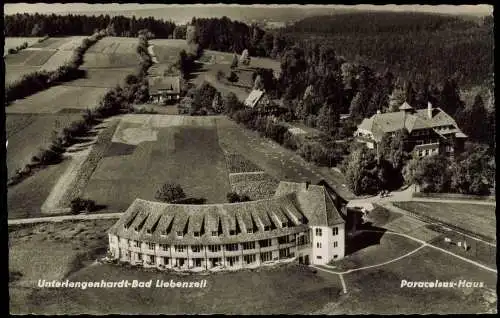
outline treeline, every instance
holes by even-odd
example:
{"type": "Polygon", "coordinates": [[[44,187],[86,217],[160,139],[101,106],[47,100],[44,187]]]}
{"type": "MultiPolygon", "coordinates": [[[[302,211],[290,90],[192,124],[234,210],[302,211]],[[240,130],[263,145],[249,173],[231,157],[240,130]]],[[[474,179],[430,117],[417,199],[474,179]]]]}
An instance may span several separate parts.
{"type": "MultiPolygon", "coordinates": [[[[139,31],[139,35],[137,51],[142,53],[140,67],[135,74],[129,74],[125,79],[123,87],[118,86],[106,92],[96,108],[91,110],[87,109],[81,119],[75,121],[60,131],[55,132],[49,147],[41,150],[31,158],[31,162],[22,169],[17,170],[15,174],[8,180],[8,187],[20,182],[25,178],[32,174],[36,169],[47,165],[56,164],[63,160],[63,155],[67,148],[77,142],[79,138],[86,135],[97,123],[102,122],[103,119],[119,114],[134,112],[133,104],[147,101],[149,97],[147,81],[145,75],[150,64],[151,57],[149,55],[147,50],[148,44],[148,31],[139,31]]],[[[106,32],[98,32],[104,36],[106,32]]]]}
{"type": "Polygon", "coordinates": [[[414,12],[383,12],[366,11],[364,12],[357,12],[341,13],[333,15],[318,16],[308,17],[296,22],[286,28],[286,31],[304,33],[315,33],[319,34],[323,33],[334,34],[360,34],[399,33],[408,33],[428,31],[434,32],[452,28],[464,30],[472,27],[476,27],[478,24],[472,21],[467,21],[457,16],[438,14],[414,12]]]}
{"type": "Polygon", "coordinates": [[[83,77],[87,74],[84,70],[80,70],[79,67],[83,62],[83,57],[87,49],[93,45],[108,34],[105,30],[101,30],[89,37],[84,39],[80,45],[76,48],[70,61],[59,67],[54,71],[37,71],[25,75],[20,79],[8,85],[5,89],[5,103],[6,107],[12,101],[23,98],[58,84],[58,83],[70,81],[79,78],[83,77]]]}
{"type": "Polygon", "coordinates": [[[83,15],[58,15],[54,14],[48,15],[23,13],[25,14],[4,15],[4,36],[9,37],[44,36],[60,36],[91,35],[97,30],[107,29],[111,24],[110,35],[117,36],[137,37],[140,30],[147,29],[151,32],[158,38],[168,38],[172,36],[175,26],[174,22],[155,19],[151,17],[146,18],[142,18],[118,16],[111,17],[108,15],[91,16],[83,15]]]}

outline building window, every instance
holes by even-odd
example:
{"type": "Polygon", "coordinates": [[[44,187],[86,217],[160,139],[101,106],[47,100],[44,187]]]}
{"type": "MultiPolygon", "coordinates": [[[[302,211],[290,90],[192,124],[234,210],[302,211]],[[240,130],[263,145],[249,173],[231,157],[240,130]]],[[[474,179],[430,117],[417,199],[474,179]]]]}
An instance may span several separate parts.
{"type": "Polygon", "coordinates": [[[266,225],[264,228],[265,231],[269,231],[271,229],[270,225],[266,225]]]}
{"type": "Polygon", "coordinates": [[[259,241],[259,245],[261,248],[264,247],[268,247],[272,245],[272,243],[271,239],[267,239],[265,240],[261,240],[259,241]]]}
{"type": "Polygon", "coordinates": [[[227,257],[226,260],[226,264],[231,267],[237,265],[235,264],[239,262],[239,256],[234,256],[230,257],[227,257]]]}
{"type": "Polygon", "coordinates": [[[333,236],[338,235],[338,229],[339,228],[335,227],[331,230],[333,230],[333,235],[335,235],[333,236]]]}
{"type": "Polygon", "coordinates": [[[183,232],[181,231],[177,231],[176,233],[178,237],[183,237],[183,232]]]}
{"type": "Polygon", "coordinates": [[[279,251],[279,255],[280,259],[282,258],[286,258],[290,257],[290,249],[288,248],[283,248],[285,249],[280,249],[279,251]]]}
{"type": "Polygon", "coordinates": [[[334,257],[334,259],[338,258],[338,255],[335,254],[334,257]]]}
{"type": "Polygon", "coordinates": [[[250,264],[255,263],[256,259],[256,255],[254,254],[250,255],[244,255],[243,257],[244,261],[246,264],[250,264]]]}
{"type": "Polygon", "coordinates": [[[286,222],[282,222],[282,228],[286,228],[288,225],[288,223],[286,222]]]}
{"type": "Polygon", "coordinates": [[[322,256],[318,256],[315,258],[319,259],[322,259],[322,256]]]}
{"type": "Polygon", "coordinates": [[[185,246],[183,245],[176,245],[175,248],[176,252],[184,252],[185,248],[185,246]]]}
{"type": "Polygon", "coordinates": [[[212,251],[212,253],[221,251],[221,245],[209,245],[208,248],[211,253],[212,251]]]}
{"type": "Polygon", "coordinates": [[[305,235],[299,235],[297,241],[297,245],[303,245],[308,244],[308,239],[307,241],[308,237],[305,235]]]}
{"type": "Polygon", "coordinates": [[[232,235],[236,235],[236,231],[234,230],[230,230],[229,234],[232,235]]]}
{"type": "Polygon", "coordinates": [[[169,245],[165,244],[160,244],[160,249],[163,251],[168,251],[169,247],[169,245]]]}
{"type": "Polygon", "coordinates": [[[199,237],[200,236],[200,232],[194,232],[194,237],[199,237]]]}
{"type": "Polygon", "coordinates": [[[149,242],[146,244],[148,245],[148,249],[151,250],[155,250],[155,245],[157,244],[149,242]]]}
{"type": "Polygon", "coordinates": [[[164,265],[168,265],[169,263],[169,258],[167,257],[163,257],[164,265]]]}
{"type": "Polygon", "coordinates": [[[237,251],[238,249],[238,244],[236,243],[232,244],[226,244],[225,249],[227,251],[237,251]]]}
{"type": "Polygon", "coordinates": [[[260,256],[261,262],[265,262],[273,260],[272,259],[272,252],[263,252],[265,253],[261,253],[260,256]]]}
{"type": "Polygon", "coordinates": [[[247,231],[247,233],[254,233],[254,229],[252,228],[248,228],[247,231]]]}
{"type": "Polygon", "coordinates": [[[192,252],[197,253],[201,252],[201,245],[194,245],[191,247],[192,251],[192,252]]]}
{"type": "Polygon", "coordinates": [[[255,242],[244,242],[243,245],[243,249],[245,250],[254,249],[255,247],[255,242]]]}
{"type": "Polygon", "coordinates": [[[336,241],[334,241],[333,246],[334,248],[338,247],[338,242],[336,241]]]}
{"type": "Polygon", "coordinates": [[[321,248],[322,246],[321,242],[317,242],[317,248],[321,248]]]}
{"type": "Polygon", "coordinates": [[[216,231],[212,231],[212,236],[218,236],[218,232],[216,231]]]}
{"type": "Polygon", "coordinates": [[[278,237],[278,243],[281,244],[285,244],[289,243],[290,239],[289,241],[289,237],[288,235],[286,236],[278,237]]]}
{"type": "Polygon", "coordinates": [[[316,235],[317,236],[322,236],[322,229],[321,228],[317,228],[315,229],[316,235]]]}
{"type": "Polygon", "coordinates": [[[149,259],[150,257],[150,262],[151,264],[155,264],[156,263],[156,259],[154,255],[150,255],[149,259]]]}
{"type": "Polygon", "coordinates": [[[202,258],[194,258],[193,261],[193,266],[196,267],[201,267],[202,265],[202,258]]]}
{"type": "Polygon", "coordinates": [[[141,246],[140,241],[134,241],[134,243],[135,247],[141,248],[139,247],[141,246]]]}
{"type": "Polygon", "coordinates": [[[137,254],[137,259],[138,261],[142,261],[142,254],[140,253],[137,254]]]}

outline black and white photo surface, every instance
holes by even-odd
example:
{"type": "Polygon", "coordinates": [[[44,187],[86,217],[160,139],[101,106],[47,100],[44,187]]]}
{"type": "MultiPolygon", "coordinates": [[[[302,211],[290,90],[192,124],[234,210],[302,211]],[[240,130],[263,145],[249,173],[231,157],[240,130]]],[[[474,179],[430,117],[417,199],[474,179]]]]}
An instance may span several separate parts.
{"type": "Polygon", "coordinates": [[[10,314],[233,314],[306,314],[321,315],[462,314],[497,313],[496,218],[496,160],[493,5],[287,5],[87,3],[8,3],[4,5],[4,77],[6,210],[8,234],[8,306],[10,314]]]}

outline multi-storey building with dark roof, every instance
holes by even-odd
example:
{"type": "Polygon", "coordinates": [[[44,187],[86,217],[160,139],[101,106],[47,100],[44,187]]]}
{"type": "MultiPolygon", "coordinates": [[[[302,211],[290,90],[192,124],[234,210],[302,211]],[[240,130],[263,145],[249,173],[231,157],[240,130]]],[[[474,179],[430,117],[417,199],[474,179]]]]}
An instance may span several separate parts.
{"type": "Polygon", "coordinates": [[[148,267],[205,270],[216,268],[236,269],[257,267],[267,263],[271,264],[276,261],[297,259],[301,263],[325,264],[332,260],[343,258],[345,253],[345,221],[337,209],[331,196],[323,186],[304,183],[281,182],[272,198],[248,202],[198,205],[169,204],[136,199],[119,220],[108,230],[110,254],[116,259],[148,267]]]}
{"type": "Polygon", "coordinates": [[[419,157],[435,154],[443,154],[452,156],[456,153],[463,151],[464,142],[467,137],[460,129],[454,119],[440,108],[433,108],[429,102],[427,109],[420,109],[416,110],[406,102],[401,105],[398,112],[378,113],[369,118],[365,118],[359,126],[354,134],[357,140],[363,142],[370,148],[375,148],[385,134],[390,134],[394,135],[396,131],[403,129],[408,131],[414,154],[419,157]]]}

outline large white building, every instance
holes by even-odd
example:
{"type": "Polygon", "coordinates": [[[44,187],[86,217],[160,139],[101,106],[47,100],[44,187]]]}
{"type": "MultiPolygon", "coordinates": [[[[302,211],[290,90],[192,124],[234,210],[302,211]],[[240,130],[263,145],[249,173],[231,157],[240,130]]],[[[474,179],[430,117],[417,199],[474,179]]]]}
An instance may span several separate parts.
{"type": "Polygon", "coordinates": [[[357,140],[366,144],[368,148],[376,148],[381,141],[383,136],[388,134],[393,135],[399,130],[404,129],[408,131],[409,135],[409,140],[413,152],[415,156],[420,157],[429,156],[435,154],[442,154],[451,156],[462,151],[467,137],[460,129],[454,119],[440,108],[435,108],[429,103],[427,109],[415,109],[405,102],[399,108],[399,112],[378,113],[368,118],[363,119],[362,123],[358,126],[354,136],[357,140]]]}
{"type": "Polygon", "coordinates": [[[134,264],[162,269],[173,268],[184,270],[209,270],[215,268],[237,269],[257,267],[263,264],[295,259],[304,264],[325,264],[333,260],[342,259],[345,253],[345,221],[335,206],[334,201],[324,186],[303,183],[281,182],[272,198],[248,202],[200,205],[170,204],[136,199],[119,220],[109,229],[109,249],[113,258],[134,264]]]}

